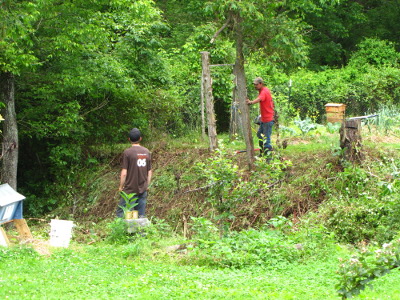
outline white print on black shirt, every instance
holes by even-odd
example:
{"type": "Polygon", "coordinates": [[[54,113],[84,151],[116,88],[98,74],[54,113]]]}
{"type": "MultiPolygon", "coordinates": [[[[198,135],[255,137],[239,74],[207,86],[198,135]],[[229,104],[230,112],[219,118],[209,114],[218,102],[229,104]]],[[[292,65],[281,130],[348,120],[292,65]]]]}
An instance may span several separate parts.
{"type": "Polygon", "coordinates": [[[137,162],[137,166],[140,167],[145,167],[146,165],[146,159],[138,159],[137,162]]]}
{"type": "Polygon", "coordinates": [[[147,155],[145,154],[138,154],[137,157],[137,166],[140,167],[145,167],[147,164],[147,155]]]}

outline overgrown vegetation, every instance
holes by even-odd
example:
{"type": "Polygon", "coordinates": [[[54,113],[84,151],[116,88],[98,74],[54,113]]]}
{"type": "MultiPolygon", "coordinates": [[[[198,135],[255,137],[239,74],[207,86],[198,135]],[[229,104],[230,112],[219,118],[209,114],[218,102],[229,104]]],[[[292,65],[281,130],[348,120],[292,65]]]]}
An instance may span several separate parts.
{"type": "MultiPolygon", "coordinates": [[[[88,275],[97,286],[99,276],[113,285],[125,284],[127,272],[135,272],[144,280],[149,272],[159,274],[160,278],[172,276],[183,284],[169,286],[167,294],[174,293],[193,279],[210,288],[205,291],[197,285],[182,291],[182,298],[202,292],[201,298],[218,297],[221,287],[231,285],[228,294],[261,298],[268,294],[279,299],[296,296],[300,299],[330,299],[347,298],[358,294],[371,297],[382,295],[383,290],[389,299],[398,293],[391,280],[398,280],[398,208],[400,156],[397,150],[399,137],[393,143],[389,137],[380,143],[381,149],[375,149],[375,139],[381,137],[378,127],[370,124],[363,126],[365,161],[360,165],[351,165],[342,161],[336,150],[339,134],[330,132],[333,127],[319,125],[305,136],[293,122],[294,136],[287,136],[289,142],[286,149],[277,147],[273,159],[268,163],[263,159],[257,160],[255,171],[249,172],[242,153],[235,152],[243,147],[243,142],[226,138],[219,144],[224,146],[213,154],[197,149],[192,135],[179,143],[154,149],[155,168],[154,181],[148,207],[152,225],[132,234],[127,234],[125,221],[112,218],[118,196],[101,203],[110,208],[109,202],[114,203],[109,215],[102,213],[88,223],[84,214],[80,211],[71,250],[53,251],[50,257],[39,257],[29,250],[4,250],[3,257],[11,263],[23,256],[28,264],[36,259],[35,268],[41,269],[62,267],[61,258],[75,263],[77,269],[67,268],[77,279],[88,275]],[[238,282],[232,283],[228,278],[240,274],[255,280],[254,289],[243,289],[238,282]],[[93,257],[96,252],[99,257],[113,253],[115,271],[110,272],[108,267],[93,257]],[[279,278],[279,285],[264,285],[256,278],[279,278]],[[87,265],[98,264],[96,270],[84,275],[87,265]],[[194,269],[201,270],[208,280],[189,271],[194,269]],[[302,285],[314,286],[305,290],[302,285]],[[77,273],[78,265],[82,274],[77,273]]],[[[99,287],[92,290],[93,295],[135,296],[147,298],[123,289],[103,289],[99,287]]],[[[148,288],[160,292],[165,281],[157,281],[153,281],[148,288]]],[[[3,283],[4,287],[14,292],[16,299],[23,292],[3,283]]],[[[76,295],[72,289],[67,288],[66,295],[76,295]]],[[[84,283],[74,283],[81,289],[87,288],[84,283]]],[[[396,139],[395,129],[391,136],[396,139]]],[[[115,164],[115,173],[120,168],[115,164]]]]}
{"type": "MultiPolygon", "coordinates": [[[[0,39],[0,72],[16,86],[15,101],[19,124],[20,149],[30,149],[19,154],[19,188],[37,205],[26,207],[31,215],[46,213],[74,199],[75,195],[66,195],[80,180],[79,170],[103,163],[100,157],[95,157],[92,149],[125,141],[124,133],[133,126],[140,127],[147,137],[151,134],[182,136],[200,126],[200,51],[210,51],[213,64],[233,64],[235,59],[235,49],[230,31],[221,33],[213,44],[210,39],[224,23],[231,11],[241,11],[244,17],[246,73],[249,84],[254,76],[263,76],[273,92],[283,125],[297,117],[320,123],[324,117],[324,105],[329,102],[346,103],[348,115],[361,115],[376,111],[383,106],[399,105],[399,59],[397,37],[398,6],[396,1],[312,1],[278,3],[243,1],[214,1],[182,0],[99,1],[94,5],[85,2],[54,4],[51,0],[23,2],[7,1],[0,9],[0,15],[5,20],[0,39]],[[254,27],[260,27],[258,37],[254,37],[254,27]]],[[[219,131],[228,131],[233,85],[231,67],[213,68],[213,86],[219,131]]],[[[248,84],[249,96],[254,92],[248,84]]]]}
{"type": "MultiPolygon", "coordinates": [[[[398,32],[400,8],[397,0],[375,1],[314,1],[158,0],[75,2],[34,1],[6,1],[0,5],[0,16],[4,21],[0,29],[0,109],[15,103],[19,130],[17,138],[7,149],[19,149],[18,190],[27,197],[24,213],[36,238],[30,246],[0,249],[0,289],[10,299],[104,298],[168,299],[209,298],[333,299],[356,296],[398,298],[400,209],[400,80],[398,32]],[[234,84],[231,66],[235,61],[237,40],[230,22],[234,15],[242,27],[249,97],[255,96],[250,83],[255,76],[262,76],[272,91],[279,118],[279,127],[274,130],[274,153],[267,159],[257,157],[254,170],[248,170],[243,151],[246,147],[238,134],[227,137],[234,84]],[[125,220],[113,218],[118,196],[119,155],[124,148],[125,134],[131,127],[140,127],[153,158],[154,180],[149,193],[148,213],[152,225],[128,234],[125,220]],[[346,116],[373,115],[363,121],[363,149],[366,158],[358,165],[344,161],[338,135],[340,125],[325,122],[325,105],[328,101],[346,104],[346,116]],[[207,143],[200,135],[200,51],[210,51],[212,63],[226,66],[211,68],[220,147],[215,153],[209,153],[207,143]],[[71,249],[50,249],[44,241],[47,237],[46,224],[50,218],[72,219],[77,224],[71,249]]],[[[2,110],[0,120],[10,118],[8,111],[2,110]]],[[[259,114],[254,107],[250,115],[259,114]]]]}

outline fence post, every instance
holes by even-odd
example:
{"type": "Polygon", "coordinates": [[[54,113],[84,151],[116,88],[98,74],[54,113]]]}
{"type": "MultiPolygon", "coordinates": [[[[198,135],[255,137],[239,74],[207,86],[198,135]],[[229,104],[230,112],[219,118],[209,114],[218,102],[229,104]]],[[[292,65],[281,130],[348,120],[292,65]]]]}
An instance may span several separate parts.
{"type": "Polygon", "coordinates": [[[206,100],[206,104],[207,120],[208,126],[209,146],[211,151],[215,150],[218,146],[217,144],[216,121],[214,110],[214,102],[212,90],[212,84],[210,70],[210,61],[209,52],[203,51],[205,52],[201,52],[202,58],[202,73],[203,75],[202,82],[204,94],[206,100]]]}

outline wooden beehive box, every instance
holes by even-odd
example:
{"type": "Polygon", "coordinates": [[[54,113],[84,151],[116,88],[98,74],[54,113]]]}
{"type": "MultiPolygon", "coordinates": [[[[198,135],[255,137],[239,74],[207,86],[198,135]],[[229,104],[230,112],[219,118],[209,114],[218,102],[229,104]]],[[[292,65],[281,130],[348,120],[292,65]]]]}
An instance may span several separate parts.
{"type": "Polygon", "coordinates": [[[328,103],[325,105],[327,122],[334,123],[338,122],[342,123],[344,119],[346,106],[345,104],[337,103],[328,103]]]}
{"type": "Polygon", "coordinates": [[[22,219],[22,201],[26,198],[17,192],[7,184],[0,185],[0,225],[6,222],[13,220],[16,215],[20,219],[22,219]]]}

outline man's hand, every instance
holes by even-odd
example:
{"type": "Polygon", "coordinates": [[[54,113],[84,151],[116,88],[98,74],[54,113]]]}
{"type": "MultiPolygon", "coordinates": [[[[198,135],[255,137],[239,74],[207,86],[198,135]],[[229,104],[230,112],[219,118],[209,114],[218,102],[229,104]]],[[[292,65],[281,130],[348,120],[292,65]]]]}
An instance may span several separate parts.
{"type": "Polygon", "coordinates": [[[249,105],[253,104],[251,103],[253,102],[249,99],[246,99],[246,103],[249,105]]]}

